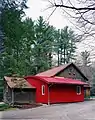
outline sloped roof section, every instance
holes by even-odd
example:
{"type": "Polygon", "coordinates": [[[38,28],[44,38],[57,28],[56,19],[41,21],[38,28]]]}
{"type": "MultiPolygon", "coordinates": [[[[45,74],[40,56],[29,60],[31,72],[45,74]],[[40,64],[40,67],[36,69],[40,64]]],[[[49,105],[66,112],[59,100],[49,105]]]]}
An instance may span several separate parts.
{"type": "Polygon", "coordinates": [[[54,76],[60,72],[61,71],[65,69],[69,64],[65,64],[63,65],[49,69],[49,70],[36,74],[36,76],[46,76],[50,77],[54,76]]]}
{"type": "MultiPolygon", "coordinates": [[[[88,85],[88,83],[80,81],[81,80],[75,80],[70,78],[58,77],[57,76],[53,77],[41,76],[28,76],[24,78],[26,79],[31,78],[31,79],[30,83],[32,80],[32,79],[36,80],[40,80],[48,84],[65,84],[78,85],[88,85]]],[[[31,84],[32,84],[33,83],[31,83],[31,84]]]]}
{"type": "Polygon", "coordinates": [[[61,72],[62,71],[63,71],[68,67],[71,65],[73,65],[82,76],[88,81],[88,79],[81,71],[74,63],[68,63],[70,64],[66,64],[56,67],[52,68],[46,71],[36,74],[36,76],[49,76],[47,77],[57,76],[57,74],[61,72]]]}
{"type": "Polygon", "coordinates": [[[36,88],[34,87],[27,82],[24,78],[13,77],[9,77],[5,76],[4,78],[10,88],[36,88]]]}

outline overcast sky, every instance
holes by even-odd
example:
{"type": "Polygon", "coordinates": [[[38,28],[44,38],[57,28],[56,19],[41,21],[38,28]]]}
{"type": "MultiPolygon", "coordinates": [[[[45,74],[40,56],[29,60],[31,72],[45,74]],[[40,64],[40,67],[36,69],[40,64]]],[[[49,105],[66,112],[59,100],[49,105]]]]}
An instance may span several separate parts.
{"type": "MultiPolygon", "coordinates": [[[[53,8],[51,9],[45,10],[48,6],[49,4],[50,3],[45,0],[28,0],[27,6],[28,4],[28,6],[30,8],[25,11],[27,16],[31,17],[33,20],[37,20],[39,16],[43,16],[46,21],[47,19],[53,10],[53,8]]],[[[58,9],[57,9],[49,19],[48,22],[49,20],[50,25],[52,25],[58,29],[63,28],[67,25],[67,26],[71,27],[74,31],[78,31],[74,25],[72,23],[71,25],[70,19],[63,14],[62,10],[58,9]]],[[[89,50],[90,50],[91,47],[91,49],[94,48],[95,44],[95,41],[94,44],[92,41],[91,43],[91,38],[90,41],[88,39],[88,43],[84,41],[83,40],[83,44],[79,43],[77,47],[78,47],[77,53],[78,52],[80,52],[86,50],[84,49],[89,50]],[[93,45],[91,46],[88,45],[93,45]]],[[[94,50],[90,52],[94,53],[93,52],[94,50]]],[[[74,21],[73,22],[74,24],[74,21]]]]}
{"type": "MultiPolygon", "coordinates": [[[[49,4],[50,3],[45,0],[28,0],[27,6],[28,4],[29,8],[29,9],[26,10],[26,15],[30,17],[34,20],[36,20],[39,16],[43,16],[46,21],[51,13],[52,13],[53,9],[54,8],[46,10],[45,10],[48,6],[49,4]]],[[[68,25],[68,21],[69,23],[68,19],[65,18],[67,17],[64,17],[61,10],[59,9],[57,9],[49,19],[48,22],[49,20],[50,25],[52,25],[57,28],[59,29],[60,28],[64,28],[64,26],[68,25]]],[[[70,22],[69,24],[71,25],[70,22]]]]}

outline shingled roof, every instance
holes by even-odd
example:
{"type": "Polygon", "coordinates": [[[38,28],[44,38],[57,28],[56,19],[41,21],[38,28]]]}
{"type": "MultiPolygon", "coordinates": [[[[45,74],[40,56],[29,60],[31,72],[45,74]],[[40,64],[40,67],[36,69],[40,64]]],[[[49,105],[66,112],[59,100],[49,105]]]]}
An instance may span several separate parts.
{"type": "Polygon", "coordinates": [[[36,74],[36,76],[46,76],[51,77],[55,76],[62,71],[63,71],[71,65],[73,65],[82,76],[87,80],[89,79],[81,72],[81,70],[73,63],[68,63],[70,64],[66,64],[56,67],[52,68],[46,71],[36,74]]]}
{"type": "Polygon", "coordinates": [[[4,78],[7,83],[7,85],[11,88],[36,88],[34,87],[27,82],[24,78],[14,77],[9,77],[5,76],[4,78]]]}
{"type": "Polygon", "coordinates": [[[61,66],[55,67],[43,72],[36,74],[36,76],[46,76],[50,77],[54,76],[59,72],[65,69],[68,65],[63,65],[61,66]]]}

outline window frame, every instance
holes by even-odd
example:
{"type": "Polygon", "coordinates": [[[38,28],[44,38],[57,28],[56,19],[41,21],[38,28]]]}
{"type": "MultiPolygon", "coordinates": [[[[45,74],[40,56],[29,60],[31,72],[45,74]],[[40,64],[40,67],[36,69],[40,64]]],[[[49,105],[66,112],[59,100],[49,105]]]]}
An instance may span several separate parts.
{"type": "Polygon", "coordinates": [[[81,95],[81,86],[77,86],[76,89],[76,91],[77,95],[81,95]]]}
{"type": "Polygon", "coordinates": [[[69,72],[70,77],[71,76],[71,72],[69,72]]]}
{"type": "Polygon", "coordinates": [[[42,95],[45,95],[45,85],[42,85],[41,89],[42,95]]]}

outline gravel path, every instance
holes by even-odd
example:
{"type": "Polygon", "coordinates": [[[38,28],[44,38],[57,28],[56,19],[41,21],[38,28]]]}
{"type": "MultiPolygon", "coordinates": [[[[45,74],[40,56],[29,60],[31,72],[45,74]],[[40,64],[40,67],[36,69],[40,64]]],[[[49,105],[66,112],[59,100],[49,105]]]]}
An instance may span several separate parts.
{"type": "Polygon", "coordinates": [[[77,103],[61,104],[56,104],[48,106],[43,106],[35,108],[23,110],[19,110],[9,111],[0,112],[0,120],[6,119],[7,120],[14,120],[12,119],[19,120],[17,119],[23,120],[27,120],[25,119],[30,120],[95,120],[95,102],[94,100],[92,101],[88,101],[77,103]]]}

